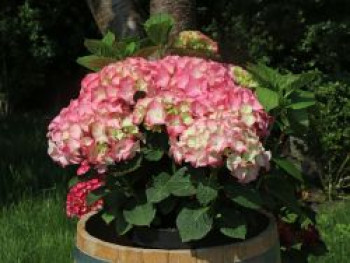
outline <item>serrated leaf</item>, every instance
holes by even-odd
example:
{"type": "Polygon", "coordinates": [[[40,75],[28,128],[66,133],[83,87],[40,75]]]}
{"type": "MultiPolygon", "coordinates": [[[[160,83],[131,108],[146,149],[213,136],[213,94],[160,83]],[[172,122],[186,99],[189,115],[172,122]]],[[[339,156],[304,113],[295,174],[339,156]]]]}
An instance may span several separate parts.
{"type": "Polygon", "coordinates": [[[218,195],[218,192],[217,187],[214,183],[208,182],[200,182],[197,188],[196,195],[197,199],[202,205],[206,205],[210,203],[216,199],[218,195]]]}
{"type": "Polygon", "coordinates": [[[195,194],[196,190],[193,184],[192,184],[190,175],[186,173],[187,169],[188,168],[184,167],[180,169],[170,178],[170,179],[168,183],[168,188],[171,193],[176,196],[190,196],[195,194]]]}
{"type": "Polygon", "coordinates": [[[131,173],[139,169],[140,168],[142,163],[143,157],[140,153],[139,155],[128,161],[122,162],[124,163],[120,163],[113,165],[110,169],[111,174],[115,176],[123,176],[127,174],[131,173]]]}
{"type": "Polygon", "coordinates": [[[114,59],[115,61],[123,58],[124,57],[123,52],[125,52],[125,47],[120,44],[120,43],[110,46],[104,43],[100,40],[90,39],[86,39],[84,42],[85,47],[94,55],[101,57],[104,57],[114,59]]]}
{"type": "Polygon", "coordinates": [[[273,160],[277,165],[277,166],[281,168],[290,175],[294,178],[300,182],[304,182],[303,176],[301,172],[293,163],[286,159],[278,158],[273,158],[273,160]]]}
{"type": "Polygon", "coordinates": [[[158,161],[162,159],[164,154],[164,151],[160,149],[147,149],[143,150],[143,151],[145,155],[145,159],[149,161],[158,161]]]}
{"type": "Polygon", "coordinates": [[[202,238],[207,235],[212,228],[213,223],[213,219],[208,212],[210,208],[204,208],[192,209],[184,207],[180,212],[176,220],[176,224],[180,234],[180,236],[183,242],[187,242],[193,240],[197,240],[202,238]]]}
{"type": "Polygon", "coordinates": [[[157,14],[153,15],[145,22],[144,27],[148,37],[154,44],[159,45],[157,44],[163,45],[167,43],[168,41],[169,35],[174,25],[174,20],[170,15],[164,14],[157,14]]]}
{"type": "Polygon", "coordinates": [[[255,210],[261,210],[263,205],[263,201],[258,191],[253,189],[248,188],[248,186],[230,185],[228,185],[223,188],[225,192],[232,201],[244,207],[255,210]]]}
{"type": "Polygon", "coordinates": [[[91,70],[96,71],[97,71],[106,66],[116,61],[116,59],[105,57],[98,56],[94,55],[90,55],[90,56],[79,57],[77,60],[77,63],[91,70]]]}
{"type": "Polygon", "coordinates": [[[265,65],[261,63],[255,65],[253,64],[248,64],[247,68],[259,85],[267,88],[271,88],[276,90],[278,89],[277,85],[280,84],[282,76],[278,71],[265,65]]]}
{"type": "Polygon", "coordinates": [[[114,43],[116,39],[115,34],[110,31],[108,31],[105,35],[102,40],[102,42],[108,46],[112,46],[114,43]]]}
{"type": "Polygon", "coordinates": [[[168,184],[170,179],[170,175],[164,172],[158,175],[153,177],[153,183],[151,187],[147,189],[146,188],[146,193],[148,202],[155,203],[157,203],[167,198],[171,193],[169,190],[168,184]]]}
{"type": "Polygon", "coordinates": [[[129,209],[125,209],[123,212],[124,217],[126,221],[127,222],[133,225],[142,226],[149,226],[155,217],[156,211],[152,203],[134,203],[129,209]]]}
{"type": "Polygon", "coordinates": [[[278,93],[270,89],[261,87],[258,87],[256,90],[256,94],[260,103],[263,105],[266,111],[269,111],[279,106],[279,97],[278,93]]]}

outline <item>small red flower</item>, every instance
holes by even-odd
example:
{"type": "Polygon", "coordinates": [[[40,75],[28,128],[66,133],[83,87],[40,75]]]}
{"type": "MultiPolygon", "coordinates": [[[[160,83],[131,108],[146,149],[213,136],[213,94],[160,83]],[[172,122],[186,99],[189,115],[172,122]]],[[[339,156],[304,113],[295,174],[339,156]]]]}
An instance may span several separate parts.
{"type": "Polygon", "coordinates": [[[88,181],[78,183],[71,188],[67,196],[66,205],[66,213],[69,218],[76,217],[80,218],[87,213],[91,211],[97,211],[103,208],[103,200],[101,199],[90,205],[88,205],[86,199],[88,194],[92,191],[101,187],[105,183],[99,178],[95,178],[88,181]]]}

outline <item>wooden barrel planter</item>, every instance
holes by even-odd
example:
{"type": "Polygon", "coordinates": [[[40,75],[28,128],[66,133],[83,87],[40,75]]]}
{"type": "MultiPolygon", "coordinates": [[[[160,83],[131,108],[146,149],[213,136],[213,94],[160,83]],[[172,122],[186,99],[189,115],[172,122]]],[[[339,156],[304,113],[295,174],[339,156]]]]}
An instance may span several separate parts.
{"type": "Polygon", "coordinates": [[[85,216],[78,222],[77,229],[77,241],[74,253],[75,263],[104,263],[108,262],[115,263],[234,263],[238,262],[245,263],[281,263],[280,250],[276,224],[273,217],[268,216],[269,221],[266,229],[256,236],[245,241],[225,245],[202,248],[190,249],[175,249],[169,250],[132,247],[129,242],[121,239],[111,242],[104,241],[95,237],[87,231],[87,226],[94,215],[93,213],[85,216]]]}

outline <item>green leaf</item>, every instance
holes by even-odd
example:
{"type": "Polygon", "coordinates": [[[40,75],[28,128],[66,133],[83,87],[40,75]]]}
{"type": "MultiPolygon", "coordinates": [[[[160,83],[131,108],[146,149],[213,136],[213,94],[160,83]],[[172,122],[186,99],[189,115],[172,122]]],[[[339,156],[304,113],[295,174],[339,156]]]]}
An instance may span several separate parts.
{"type": "Polygon", "coordinates": [[[156,162],[162,159],[164,154],[164,151],[160,149],[150,149],[146,148],[142,150],[145,155],[145,158],[146,160],[156,162]]]}
{"type": "Polygon", "coordinates": [[[278,175],[274,175],[276,176],[269,176],[265,179],[265,183],[269,193],[279,200],[281,202],[287,207],[291,210],[299,215],[303,215],[303,213],[300,207],[300,205],[296,197],[294,189],[289,183],[280,176],[278,175]]]}
{"type": "Polygon", "coordinates": [[[80,182],[80,180],[78,176],[75,176],[71,178],[68,183],[68,187],[71,188],[76,185],[76,184],[80,182]]]}
{"type": "Polygon", "coordinates": [[[109,193],[105,196],[104,197],[104,201],[105,203],[104,208],[107,208],[109,213],[111,213],[113,214],[114,209],[122,207],[126,203],[128,199],[126,195],[126,193],[124,189],[120,187],[119,189],[119,187],[116,189],[111,189],[109,193]]]}
{"type": "Polygon", "coordinates": [[[282,76],[278,71],[271,68],[261,63],[255,65],[253,64],[248,64],[247,70],[248,68],[248,70],[253,76],[260,86],[263,86],[267,88],[271,88],[277,91],[278,89],[277,85],[281,83],[280,82],[282,76]]]}
{"type": "Polygon", "coordinates": [[[192,209],[184,207],[180,212],[176,220],[176,224],[180,234],[180,236],[183,242],[187,242],[193,240],[197,240],[202,238],[207,235],[207,234],[212,228],[213,222],[213,218],[208,214],[209,208],[205,207],[205,208],[192,209]]]}
{"type": "Polygon", "coordinates": [[[315,96],[314,92],[301,90],[299,90],[295,93],[299,96],[298,97],[305,99],[310,99],[315,100],[315,96]]]}
{"type": "Polygon", "coordinates": [[[279,106],[279,97],[278,93],[270,89],[266,88],[259,87],[256,89],[256,93],[259,101],[264,107],[266,111],[269,111],[279,106]]]}
{"type": "Polygon", "coordinates": [[[87,50],[93,54],[100,56],[102,55],[101,52],[102,47],[105,45],[101,40],[91,39],[85,39],[84,44],[84,45],[87,49],[87,50]]]}
{"type": "Polygon", "coordinates": [[[159,51],[160,47],[158,46],[151,46],[149,47],[145,47],[138,50],[134,53],[135,56],[140,57],[147,58],[156,56],[159,51]]]}
{"type": "Polygon", "coordinates": [[[148,37],[154,44],[159,45],[157,44],[163,45],[167,43],[169,38],[170,31],[171,31],[174,25],[174,20],[170,15],[164,14],[156,14],[154,15],[153,15],[145,22],[144,27],[148,37]]]}
{"type": "Polygon", "coordinates": [[[312,106],[315,105],[315,101],[302,101],[304,102],[300,102],[294,103],[288,106],[288,108],[294,109],[295,110],[304,109],[312,106]]]}
{"type": "Polygon", "coordinates": [[[104,187],[100,187],[88,193],[88,195],[86,197],[86,201],[88,206],[92,205],[96,202],[101,199],[108,193],[104,187]]]}
{"type": "Polygon", "coordinates": [[[128,161],[121,163],[116,164],[110,167],[110,171],[112,175],[117,176],[123,176],[127,174],[131,173],[139,169],[141,166],[143,160],[143,156],[140,154],[128,161]]]}
{"type": "Polygon", "coordinates": [[[86,39],[84,42],[85,47],[94,55],[98,56],[99,57],[103,57],[107,58],[114,59],[114,61],[119,60],[125,57],[127,55],[123,54],[125,53],[126,46],[125,48],[122,43],[118,43],[118,45],[114,45],[110,46],[104,43],[100,40],[90,39],[86,39]]]}
{"type": "Polygon", "coordinates": [[[184,167],[180,169],[170,178],[170,179],[168,183],[168,188],[171,193],[176,196],[190,196],[195,194],[196,190],[193,184],[192,184],[190,175],[186,173],[187,169],[188,168],[184,167]]]}
{"type": "Polygon", "coordinates": [[[229,237],[234,238],[244,239],[246,237],[247,229],[246,223],[244,218],[240,212],[234,209],[232,209],[227,207],[223,207],[219,209],[218,219],[219,217],[218,224],[219,228],[220,226],[220,232],[229,237]]]}
{"type": "Polygon", "coordinates": [[[232,238],[245,239],[247,231],[247,228],[245,224],[234,227],[224,227],[220,228],[220,232],[221,232],[225,235],[232,238]]]}
{"type": "Polygon", "coordinates": [[[306,109],[301,109],[299,110],[292,110],[288,111],[288,116],[291,123],[295,123],[296,125],[300,125],[304,127],[308,127],[309,125],[309,115],[306,109]]]}
{"type": "Polygon", "coordinates": [[[131,231],[132,225],[128,223],[125,219],[123,214],[122,211],[118,210],[116,211],[115,220],[115,226],[116,232],[120,235],[125,235],[130,229],[131,231]]]}
{"type": "Polygon", "coordinates": [[[261,210],[263,205],[263,201],[258,191],[250,188],[248,186],[232,185],[225,185],[224,190],[228,196],[231,200],[239,205],[250,209],[257,210],[261,210]]]}
{"type": "Polygon", "coordinates": [[[101,217],[103,220],[107,225],[111,223],[115,218],[115,215],[114,215],[110,213],[107,212],[103,213],[101,217]]]}
{"type": "Polygon", "coordinates": [[[290,211],[288,208],[284,207],[281,210],[281,214],[284,215],[279,217],[283,220],[283,221],[287,223],[292,224],[296,223],[297,219],[298,221],[299,216],[295,213],[290,211]]]}
{"type": "Polygon", "coordinates": [[[294,76],[294,81],[291,82],[290,87],[291,89],[296,90],[300,89],[313,82],[318,75],[318,73],[314,72],[309,72],[305,73],[296,75],[292,75],[294,76]]]}
{"type": "Polygon", "coordinates": [[[300,182],[304,182],[303,176],[300,170],[290,161],[286,159],[278,158],[273,158],[273,160],[277,165],[277,166],[281,168],[290,175],[294,178],[300,182]]]}
{"type": "Polygon", "coordinates": [[[80,57],[77,59],[77,63],[91,70],[96,71],[97,71],[106,66],[109,64],[113,63],[117,60],[116,59],[105,57],[98,56],[94,55],[90,55],[88,56],[80,57]]]}
{"type": "Polygon", "coordinates": [[[170,175],[164,172],[163,172],[153,178],[153,184],[150,188],[146,189],[146,193],[148,202],[155,203],[157,203],[167,198],[171,193],[169,190],[168,184],[170,179],[170,175]]]}
{"type": "Polygon", "coordinates": [[[138,46],[136,42],[131,42],[127,44],[125,48],[125,52],[128,56],[132,55],[138,50],[138,46]]]}
{"type": "Polygon", "coordinates": [[[129,209],[125,209],[123,212],[124,217],[126,221],[127,222],[133,225],[142,226],[149,226],[155,217],[156,211],[152,203],[143,203],[137,202],[139,203],[133,203],[129,209]]]}
{"type": "Polygon", "coordinates": [[[116,39],[115,34],[110,31],[108,31],[105,35],[102,40],[102,42],[108,46],[112,46],[114,43],[116,39]]]}
{"type": "Polygon", "coordinates": [[[196,195],[198,200],[202,205],[206,205],[210,203],[216,199],[218,195],[217,185],[213,182],[211,182],[208,180],[209,181],[200,182],[197,188],[197,192],[196,195]]]}

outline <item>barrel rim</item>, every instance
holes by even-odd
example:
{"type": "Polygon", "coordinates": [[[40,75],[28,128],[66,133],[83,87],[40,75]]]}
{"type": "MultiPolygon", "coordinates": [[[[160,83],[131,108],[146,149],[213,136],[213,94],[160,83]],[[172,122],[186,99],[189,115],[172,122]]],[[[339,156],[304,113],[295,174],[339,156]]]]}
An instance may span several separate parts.
{"type": "Polygon", "coordinates": [[[77,248],[86,253],[93,255],[102,259],[112,259],[103,255],[103,250],[96,249],[96,247],[109,249],[115,251],[116,255],[120,251],[126,251],[129,253],[146,253],[169,254],[176,255],[185,254],[194,256],[217,251],[225,251],[227,250],[232,251],[232,256],[240,260],[250,259],[260,255],[278,244],[277,226],[274,216],[265,212],[261,212],[267,217],[269,222],[266,228],[256,236],[243,241],[230,244],[202,248],[188,249],[176,249],[172,250],[149,248],[144,248],[121,245],[100,240],[87,232],[85,227],[88,220],[98,212],[91,212],[82,217],[78,222],[77,227],[77,248]],[[245,252],[249,251],[249,253],[245,252]]]}

